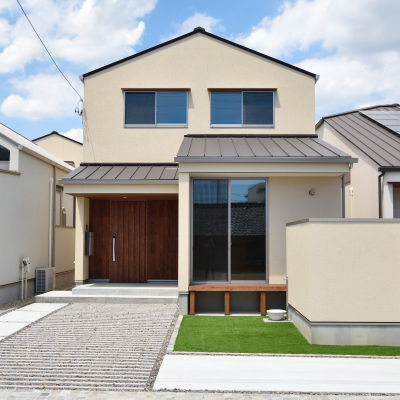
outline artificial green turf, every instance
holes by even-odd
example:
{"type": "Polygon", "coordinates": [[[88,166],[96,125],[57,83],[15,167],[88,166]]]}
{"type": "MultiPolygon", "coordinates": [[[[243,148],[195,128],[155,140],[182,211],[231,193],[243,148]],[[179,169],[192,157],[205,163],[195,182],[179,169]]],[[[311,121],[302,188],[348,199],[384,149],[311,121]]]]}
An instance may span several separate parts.
{"type": "Polygon", "coordinates": [[[254,316],[232,316],[228,317],[220,316],[184,316],[179,331],[175,346],[173,351],[198,352],[252,353],[308,354],[357,355],[394,356],[400,356],[400,347],[382,346],[346,346],[324,345],[311,345],[307,341],[292,323],[263,323],[263,317],[254,316]]]}

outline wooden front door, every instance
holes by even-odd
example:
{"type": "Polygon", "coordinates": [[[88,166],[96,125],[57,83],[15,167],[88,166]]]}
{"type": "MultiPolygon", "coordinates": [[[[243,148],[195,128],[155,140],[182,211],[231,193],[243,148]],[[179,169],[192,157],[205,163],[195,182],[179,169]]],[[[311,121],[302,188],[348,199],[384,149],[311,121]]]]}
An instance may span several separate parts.
{"type": "Polygon", "coordinates": [[[109,282],[130,283],[142,283],[147,281],[146,272],[146,201],[111,201],[110,217],[110,233],[112,244],[110,261],[109,282]]]}

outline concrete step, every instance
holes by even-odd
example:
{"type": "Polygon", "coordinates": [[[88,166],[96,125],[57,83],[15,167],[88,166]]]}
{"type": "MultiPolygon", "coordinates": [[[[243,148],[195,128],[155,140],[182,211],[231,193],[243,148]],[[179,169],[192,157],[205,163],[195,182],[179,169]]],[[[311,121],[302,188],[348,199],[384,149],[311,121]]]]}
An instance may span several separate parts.
{"type": "Polygon", "coordinates": [[[165,296],[135,295],[106,295],[100,294],[96,295],[80,294],[73,294],[72,292],[64,291],[52,291],[39,295],[35,296],[35,302],[42,303],[97,303],[120,304],[178,304],[178,295],[171,296],[165,295],[165,296]]]}
{"type": "Polygon", "coordinates": [[[118,296],[138,296],[161,297],[178,296],[178,291],[177,284],[165,283],[155,283],[133,284],[116,284],[110,283],[105,284],[97,283],[81,285],[72,289],[72,295],[95,295],[118,296]]]}

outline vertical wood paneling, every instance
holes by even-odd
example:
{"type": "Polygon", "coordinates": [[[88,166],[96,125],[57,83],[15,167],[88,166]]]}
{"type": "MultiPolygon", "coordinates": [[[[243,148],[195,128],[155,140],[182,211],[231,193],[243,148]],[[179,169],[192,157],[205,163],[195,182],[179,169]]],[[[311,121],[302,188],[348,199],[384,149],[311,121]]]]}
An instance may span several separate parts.
{"type": "Polygon", "coordinates": [[[111,261],[111,267],[110,282],[128,283],[141,282],[146,282],[146,242],[145,221],[146,203],[142,201],[123,202],[114,200],[111,204],[111,236],[116,233],[116,261],[111,261]]]}
{"type": "Polygon", "coordinates": [[[178,278],[178,200],[170,199],[172,200],[148,200],[147,207],[147,279],[168,279],[172,280],[178,278]]]}
{"type": "Polygon", "coordinates": [[[109,267],[112,248],[110,233],[110,200],[90,200],[89,225],[89,230],[94,233],[94,255],[89,257],[89,279],[109,279],[109,267]]]}

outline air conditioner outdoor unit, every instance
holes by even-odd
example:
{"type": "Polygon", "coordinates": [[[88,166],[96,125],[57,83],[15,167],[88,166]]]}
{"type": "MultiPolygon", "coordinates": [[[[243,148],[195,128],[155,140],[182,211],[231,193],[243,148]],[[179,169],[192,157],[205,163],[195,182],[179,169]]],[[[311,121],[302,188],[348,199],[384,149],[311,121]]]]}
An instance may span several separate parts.
{"type": "Polygon", "coordinates": [[[39,268],[41,269],[36,269],[36,292],[38,293],[42,293],[53,290],[54,282],[54,269],[50,268],[39,268]]]}

